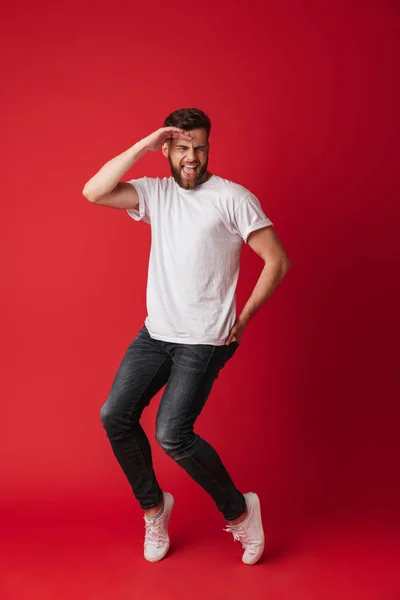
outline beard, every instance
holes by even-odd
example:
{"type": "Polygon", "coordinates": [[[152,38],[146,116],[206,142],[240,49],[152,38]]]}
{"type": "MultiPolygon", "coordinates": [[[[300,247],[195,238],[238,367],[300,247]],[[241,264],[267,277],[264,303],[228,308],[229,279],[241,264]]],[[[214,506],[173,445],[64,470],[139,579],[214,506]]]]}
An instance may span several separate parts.
{"type": "Polygon", "coordinates": [[[168,155],[168,160],[170,165],[171,173],[175,180],[179,186],[185,189],[191,189],[197,187],[201,183],[204,176],[207,171],[208,161],[208,156],[205,163],[198,168],[194,177],[190,179],[186,179],[182,174],[182,167],[175,167],[172,162],[168,155]]]}

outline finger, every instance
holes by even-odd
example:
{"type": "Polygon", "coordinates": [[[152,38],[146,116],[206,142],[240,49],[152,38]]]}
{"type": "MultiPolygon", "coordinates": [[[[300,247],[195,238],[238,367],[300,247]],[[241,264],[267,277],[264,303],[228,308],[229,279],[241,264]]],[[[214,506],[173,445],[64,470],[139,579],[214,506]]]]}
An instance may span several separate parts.
{"type": "Polygon", "coordinates": [[[188,132],[182,129],[175,127],[172,126],[167,128],[167,131],[181,135],[187,135],[191,137],[191,136],[190,132],[188,132]]]}
{"type": "Polygon", "coordinates": [[[186,132],[178,131],[169,131],[171,132],[167,132],[166,140],[177,139],[181,138],[179,139],[191,140],[192,136],[186,132]]]}
{"type": "Polygon", "coordinates": [[[190,133],[183,131],[179,132],[172,132],[172,136],[175,137],[182,137],[190,139],[192,137],[190,133]]]}

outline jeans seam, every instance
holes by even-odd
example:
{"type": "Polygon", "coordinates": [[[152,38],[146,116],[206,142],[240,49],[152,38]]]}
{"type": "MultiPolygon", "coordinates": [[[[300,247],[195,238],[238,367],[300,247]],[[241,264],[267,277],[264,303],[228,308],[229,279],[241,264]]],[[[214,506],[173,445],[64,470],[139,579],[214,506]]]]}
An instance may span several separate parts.
{"type": "MultiPolygon", "coordinates": [[[[131,410],[129,414],[129,422],[131,422],[132,414],[136,406],[140,400],[143,396],[145,392],[148,388],[150,384],[154,379],[160,370],[164,363],[167,358],[168,357],[165,357],[159,366],[157,370],[153,375],[142,392],[137,399],[136,403],[133,405],[131,410]]],[[[142,459],[143,463],[145,466],[147,471],[149,470],[146,461],[142,452],[134,437],[132,435],[132,439],[142,459]]]]}
{"type": "MultiPolygon", "coordinates": [[[[179,430],[182,422],[186,416],[190,406],[191,401],[193,397],[197,391],[203,379],[211,360],[215,353],[216,350],[214,346],[212,353],[210,355],[209,359],[206,364],[201,377],[194,391],[190,398],[190,400],[187,404],[186,410],[178,424],[177,430],[179,430]]],[[[210,473],[191,456],[188,452],[184,452],[187,458],[193,461],[202,471],[206,473],[209,478],[212,480],[223,493],[225,490],[218,481],[214,479],[210,473]]],[[[227,354],[229,348],[229,344],[226,351],[227,354]]]]}
{"type": "MultiPolygon", "coordinates": [[[[186,417],[187,414],[189,410],[192,399],[197,391],[202,381],[212,358],[213,358],[215,351],[215,347],[214,347],[206,364],[201,377],[188,402],[187,403],[186,409],[181,418],[176,429],[178,432],[180,428],[182,423],[186,417]]],[[[174,441],[177,442],[176,435],[174,437],[174,441]]]]}
{"type": "Polygon", "coordinates": [[[136,401],[133,405],[130,412],[128,413],[129,415],[129,421],[131,421],[133,411],[134,411],[137,405],[150,385],[157,375],[164,363],[167,358],[166,356],[162,361],[157,370],[153,375],[146,385],[142,392],[139,396],[136,401]]]}
{"type": "MultiPolygon", "coordinates": [[[[146,469],[146,471],[150,471],[149,470],[147,466],[146,461],[141,450],[134,437],[132,437],[132,441],[134,442],[136,449],[137,447],[138,452],[142,459],[144,465],[146,469]]],[[[160,503],[158,502],[154,505],[156,506],[160,503]]],[[[153,470],[154,472],[154,469],[152,465],[153,470]]],[[[156,480],[157,482],[157,479],[156,480]]]]}
{"type": "Polygon", "coordinates": [[[198,467],[209,476],[209,477],[218,487],[221,491],[225,491],[223,487],[221,487],[220,483],[215,479],[212,476],[205,468],[194,459],[192,455],[185,451],[186,458],[188,458],[193,461],[196,465],[198,467]]]}
{"type": "MultiPolygon", "coordinates": [[[[219,482],[213,478],[211,474],[200,464],[194,459],[192,455],[191,455],[187,452],[185,452],[186,458],[188,458],[193,461],[196,465],[198,467],[204,472],[206,473],[209,478],[213,481],[222,492],[225,492],[225,488],[221,486],[219,482]]],[[[235,504],[234,503],[233,507],[239,510],[240,510],[239,506],[235,504]]],[[[235,520],[233,519],[227,519],[230,520],[235,520]]],[[[176,462],[179,462],[179,458],[178,461],[176,462]]]]}

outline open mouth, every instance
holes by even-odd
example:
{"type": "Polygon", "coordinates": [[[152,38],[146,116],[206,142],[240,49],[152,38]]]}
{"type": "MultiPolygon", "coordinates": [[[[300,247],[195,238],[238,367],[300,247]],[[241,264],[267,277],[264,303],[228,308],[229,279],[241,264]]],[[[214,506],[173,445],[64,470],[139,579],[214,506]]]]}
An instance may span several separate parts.
{"type": "Polygon", "coordinates": [[[195,175],[197,171],[198,167],[198,165],[194,166],[183,165],[182,170],[184,174],[187,178],[193,178],[195,175]]]}

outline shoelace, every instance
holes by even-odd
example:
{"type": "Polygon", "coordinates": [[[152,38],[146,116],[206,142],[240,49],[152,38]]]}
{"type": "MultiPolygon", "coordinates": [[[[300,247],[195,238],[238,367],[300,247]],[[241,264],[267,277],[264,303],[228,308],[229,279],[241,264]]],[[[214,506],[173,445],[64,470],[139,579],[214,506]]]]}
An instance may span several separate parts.
{"type": "Polygon", "coordinates": [[[146,519],[144,516],[145,524],[145,539],[144,544],[148,543],[158,548],[160,547],[160,545],[166,541],[166,537],[161,527],[162,523],[161,519],[153,520],[146,519]]]}
{"type": "Polygon", "coordinates": [[[241,523],[236,525],[229,525],[223,530],[233,534],[234,541],[240,541],[243,548],[248,550],[252,553],[256,553],[258,549],[258,542],[249,538],[248,533],[241,523]]]}

